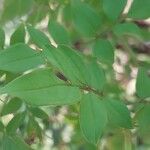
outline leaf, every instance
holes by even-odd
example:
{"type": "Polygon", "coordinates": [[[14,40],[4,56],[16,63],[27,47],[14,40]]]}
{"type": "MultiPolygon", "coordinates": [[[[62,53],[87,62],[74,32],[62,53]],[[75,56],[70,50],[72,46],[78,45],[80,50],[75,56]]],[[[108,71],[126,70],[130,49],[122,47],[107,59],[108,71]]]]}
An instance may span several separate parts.
{"type": "Polygon", "coordinates": [[[50,63],[60,71],[73,83],[77,83],[81,84],[81,82],[85,82],[85,74],[88,73],[84,71],[86,71],[86,69],[85,65],[82,59],[82,56],[74,50],[66,46],[58,46],[58,48],[56,48],[52,46],[47,45],[44,49],[44,53],[50,63]]]}
{"type": "Polygon", "coordinates": [[[5,128],[4,124],[0,121],[0,132],[3,132],[5,128]]]}
{"type": "Polygon", "coordinates": [[[42,1],[42,2],[43,3],[39,3],[38,4],[37,0],[36,1],[36,3],[34,3],[34,5],[32,9],[32,11],[28,17],[27,22],[33,25],[35,25],[41,21],[45,18],[49,10],[49,6],[48,1],[47,4],[44,4],[43,2],[46,2],[46,1],[42,1]]]}
{"type": "Polygon", "coordinates": [[[145,67],[140,67],[138,71],[138,73],[136,81],[136,91],[137,95],[141,98],[145,98],[150,97],[150,80],[149,69],[145,67]]]}
{"type": "Polygon", "coordinates": [[[122,13],[127,3],[127,0],[112,0],[114,1],[110,0],[103,0],[103,5],[102,3],[103,7],[103,10],[104,12],[108,17],[110,19],[113,21],[117,20],[122,13]]]}
{"type": "Polygon", "coordinates": [[[11,95],[12,96],[18,97],[24,100],[28,103],[32,105],[38,105],[36,106],[47,105],[60,105],[77,103],[80,99],[81,98],[81,94],[79,88],[74,86],[66,85],[66,83],[64,81],[60,80],[56,77],[54,73],[48,69],[39,69],[37,70],[32,72],[28,74],[21,76],[17,78],[0,89],[0,93],[7,93],[11,95]]]}
{"type": "Polygon", "coordinates": [[[4,22],[9,21],[15,18],[16,17],[20,17],[28,13],[31,9],[33,5],[33,0],[24,0],[26,1],[18,0],[5,0],[4,3],[3,12],[1,18],[1,22],[6,23],[4,22]]]}
{"type": "Polygon", "coordinates": [[[21,43],[25,43],[25,29],[23,24],[21,24],[14,32],[11,37],[10,42],[11,46],[12,44],[21,43]]]}
{"type": "Polygon", "coordinates": [[[103,101],[97,96],[94,94],[90,93],[85,95],[84,96],[82,102],[81,100],[80,111],[80,124],[82,131],[84,135],[88,141],[94,144],[97,144],[99,139],[102,135],[103,131],[106,126],[107,120],[107,112],[104,105],[103,101]]]}
{"type": "Polygon", "coordinates": [[[149,14],[150,6],[150,1],[148,0],[134,0],[128,13],[128,17],[135,19],[146,19],[150,17],[150,12],[149,14]]]}
{"type": "Polygon", "coordinates": [[[9,100],[9,102],[8,102],[5,104],[4,104],[1,114],[2,116],[10,114],[15,112],[19,110],[19,109],[22,105],[22,101],[21,100],[17,98],[12,98],[14,99],[9,100]]]}
{"type": "Polygon", "coordinates": [[[35,117],[42,119],[49,119],[49,117],[47,113],[40,108],[36,107],[31,107],[30,110],[35,117]]]}
{"type": "Polygon", "coordinates": [[[32,150],[20,137],[16,136],[6,136],[5,134],[3,141],[3,150],[18,150],[16,149],[21,150],[32,150]]]}
{"type": "Polygon", "coordinates": [[[9,71],[14,73],[18,73],[23,72],[36,67],[40,65],[44,62],[41,56],[40,57],[40,53],[35,51],[26,45],[24,44],[18,44],[14,45],[1,52],[0,53],[0,70],[9,71]]]}
{"type": "Polygon", "coordinates": [[[131,118],[130,115],[129,111],[125,105],[120,101],[119,100],[115,100],[108,98],[110,99],[105,99],[105,104],[108,114],[108,118],[111,124],[121,127],[126,128],[132,128],[131,118]]]}
{"type": "Polygon", "coordinates": [[[94,57],[95,55],[100,61],[101,62],[108,63],[106,64],[112,65],[114,62],[114,51],[113,47],[109,41],[107,40],[97,40],[94,45],[93,50],[94,57]]]}
{"type": "Polygon", "coordinates": [[[106,82],[105,74],[103,69],[94,61],[91,61],[91,62],[87,64],[87,74],[88,72],[87,77],[87,84],[91,87],[97,90],[102,91],[106,82]]]}
{"type": "Polygon", "coordinates": [[[150,118],[148,117],[150,114],[150,105],[149,104],[145,104],[143,108],[138,111],[135,116],[135,118],[138,124],[138,128],[139,130],[142,134],[146,134],[150,132],[150,118]]]}
{"type": "Polygon", "coordinates": [[[3,29],[1,27],[0,30],[0,50],[4,48],[5,42],[5,33],[3,29]]]}
{"type": "Polygon", "coordinates": [[[6,130],[8,134],[11,134],[16,132],[17,128],[19,128],[19,126],[23,123],[25,116],[25,112],[21,112],[23,113],[19,113],[14,116],[10,121],[6,127],[6,130]]]}
{"type": "Polygon", "coordinates": [[[66,29],[60,24],[57,22],[53,20],[50,20],[48,26],[49,32],[54,40],[57,44],[69,44],[70,43],[69,34],[68,34],[66,29]]]}
{"type": "Polygon", "coordinates": [[[118,25],[114,26],[113,31],[117,36],[126,36],[124,35],[131,36],[135,36],[141,38],[142,36],[140,28],[135,24],[133,23],[123,23],[121,24],[116,24],[118,25]]]}
{"type": "Polygon", "coordinates": [[[41,141],[42,137],[42,131],[41,127],[40,127],[38,122],[32,117],[30,117],[27,125],[27,129],[28,137],[37,136],[38,136],[38,137],[41,141]]]}
{"type": "Polygon", "coordinates": [[[75,0],[77,1],[72,0],[71,6],[73,22],[77,30],[84,35],[89,36],[94,36],[99,28],[101,27],[101,18],[91,6],[86,3],[79,1],[81,0],[75,0]]]}
{"type": "Polygon", "coordinates": [[[49,38],[42,32],[40,30],[36,29],[35,28],[31,26],[27,26],[27,29],[29,33],[31,39],[38,47],[43,48],[44,45],[50,44],[49,38]]]}

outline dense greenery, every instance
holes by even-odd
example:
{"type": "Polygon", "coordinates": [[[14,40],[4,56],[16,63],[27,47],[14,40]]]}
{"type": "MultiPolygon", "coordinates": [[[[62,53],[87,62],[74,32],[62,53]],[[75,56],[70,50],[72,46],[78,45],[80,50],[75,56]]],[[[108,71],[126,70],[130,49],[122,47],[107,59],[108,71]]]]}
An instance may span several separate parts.
{"type": "Polygon", "coordinates": [[[129,10],[126,10],[127,0],[0,0],[0,101],[0,149],[5,150],[32,150],[30,149],[43,150],[49,149],[56,150],[94,150],[98,149],[113,150],[148,150],[150,147],[150,49],[149,42],[150,38],[149,27],[149,22],[144,20],[150,18],[150,0],[134,0],[129,10]]]}

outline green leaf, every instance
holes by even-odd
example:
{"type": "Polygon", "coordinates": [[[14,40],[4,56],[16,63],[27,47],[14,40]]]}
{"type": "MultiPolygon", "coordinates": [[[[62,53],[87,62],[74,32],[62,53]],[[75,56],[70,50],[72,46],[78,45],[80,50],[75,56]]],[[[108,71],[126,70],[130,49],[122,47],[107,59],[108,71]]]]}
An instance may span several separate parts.
{"type": "Polygon", "coordinates": [[[73,83],[77,83],[81,84],[81,82],[85,82],[85,74],[87,73],[85,69],[86,69],[85,65],[82,59],[82,56],[74,50],[68,47],[64,46],[58,46],[58,48],[56,48],[52,46],[47,45],[44,49],[44,53],[50,63],[60,71],[73,83]]]}
{"type": "Polygon", "coordinates": [[[85,3],[80,1],[81,0],[75,0],[77,1],[72,0],[71,7],[72,12],[73,22],[77,30],[81,33],[87,36],[94,36],[99,28],[101,27],[101,19],[100,17],[93,8],[89,5],[85,3]]]}
{"type": "Polygon", "coordinates": [[[42,119],[49,119],[49,117],[47,113],[40,108],[36,107],[31,107],[30,110],[35,117],[42,119]]]}
{"type": "Polygon", "coordinates": [[[15,112],[19,110],[19,109],[22,105],[22,101],[21,100],[17,98],[14,98],[10,100],[5,104],[4,104],[1,114],[2,116],[10,114],[15,112]]]}
{"type": "Polygon", "coordinates": [[[108,63],[106,64],[112,65],[114,61],[114,51],[113,47],[109,41],[107,40],[97,40],[94,45],[93,50],[94,56],[96,56],[100,61],[101,62],[108,63]]]}
{"type": "Polygon", "coordinates": [[[12,44],[21,43],[25,43],[25,29],[23,24],[21,24],[14,32],[11,37],[10,42],[11,46],[12,44]]]}
{"type": "Polygon", "coordinates": [[[38,137],[41,141],[42,137],[42,131],[41,127],[40,127],[38,122],[32,117],[30,117],[27,125],[27,129],[28,137],[32,137],[34,134],[34,136],[38,136],[38,137]]]}
{"type": "Polygon", "coordinates": [[[149,69],[145,67],[140,67],[138,71],[138,73],[136,83],[136,91],[137,95],[141,98],[145,98],[150,97],[150,78],[149,69]]]}
{"type": "Polygon", "coordinates": [[[63,81],[57,78],[53,72],[52,74],[52,71],[48,69],[39,69],[28,74],[21,76],[17,78],[11,82],[7,84],[7,85],[0,89],[0,93],[7,93],[13,96],[18,97],[24,100],[28,103],[34,105],[58,105],[71,104],[75,103],[79,101],[81,97],[81,94],[79,88],[74,86],[66,85],[67,84],[63,81]]]}
{"type": "Polygon", "coordinates": [[[5,42],[5,33],[3,29],[1,27],[0,30],[0,50],[4,48],[5,42]]]}
{"type": "Polygon", "coordinates": [[[23,113],[19,113],[14,116],[10,121],[6,127],[6,130],[8,134],[11,134],[16,132],[17,128],[19,128],[19,126],[23,123],[25,116],[25,112],[21,112],[23,113]]]}
{"type": "Polygon", "coordinates": [[[105,99],[105,105],[107,110],[108,116],[108,118],[111,124],[121,127],[126,128],[132,128],[131,118],[130,115],[129,111],[125,105],[120,101],[119,100],[115,100],[108,98],[110,99],[105,99]]]}
{"type": "Polygon", "coordinates": [[[36,29],[35,28],[31,26],[27,26],[27,29],[29,33],[31,39],[35,44],[41,48],[43,48],[44,45],[50,44],[49,38],[42,32],[40,30],[36,29]]]}
{"type": "Polygon", "coordinates": [[[114,1],[110,0],[103,0],[103,5],[102,3],[103,7],[103,10],[104,12],[108,17],[110,19],[113,21],[117,20],[122,13],[127,3],[127,0],[112,0],[114,1]]]}
{"type": "Polygon", "coordinates": [[[149,104],[145,104],[143,108],[138,111],[135,116],[136,122],[137,120],[138,126],[140,128],[138,128],[142,134],[145,134],[146,132],[146,134],[150,132],[150,117],[149,119],[150,113],[150,105],[149,104]]]}
{"type": "Polygon", "coordinates": [[[20,137],[16,136],[5,136],[3,140],[3,150],[32,150],[20,137]]]}
{"type": "Polygon", "coordinates": [[[66,29],[60,24],[57,22],[53,20],[50,20],[48,26],[49,32],[54,40],[57,44],[69,44],[70,43],[69,34],[68,34],[66,29]]]}
{"type": "Polygon", "coordinates": [[[135,19],[146,19],[150,17],[150,12],[149,14],[150,6],[150,1],[148,0],[134,0],[128,13],[128,17],[135,19]]]}
{"type": "Polygon", "coordinates": [[[97,96],[94,94],[90,93],[85,95],[84,96],[82,102],[81,100],[80,111],[80,124],[82,131],[84,135],[88,141],[94,144],[97,144],[99,139],[102,135],[103,131],[106,126],[107,120],[107,112],[104,105],[104,102],[97,96]]]}
{"type": "Polygon", "coordinates": [[[14,45],[1,52],[0,53],[0,70],[9,71],[14,73],[18,73],[23,72],[30,69],[34,68],[40,65],[44,62],[39,52],[37,52],[26,45],[24,44],[17,44],[15,45],[14,45]]]}
{"type": "Polygon", "coordinates": [[[142,36],[140,28],[135,24],[133,23],[125,23],[121,24],[117,24],[113,29],[113,32],[118,36],[126,36],[124,35],[130,36],[128,35],[132,36],[135,36],[141,38],[142,36]]]}
{"type": "Polygon", "coordinates": [[[3,123],[0,121],[0,132],[3,132],[5,127],[3,123]]]}
{"type": "Polygon", "coordinates": [[[87,84],[91,87],[97,90],[102,91],[106,82],[105,74],[103,69],[94,61],[91,61],[91,62],[87,64],[87,74],[88,72],[87,77],[87,84]]]}
{"type": "MultiPolygon", "coordinates": [[[[49,4],[45,5],[44,3],[39,4],[41,3],[36,2],[35,4],[34,2],[34,5],[32,9],[32,13],[31,11],[30,14],[28,17],[27,22],[32,24],[33,25],[38,25],[36,24],[43,20],[44,19],[49,11],[49,4]]],[[[41,2],[45,2],[47,1],[43,1],[41,2]]]]}
{"type": "Polygon", "coordinates": [[[33,5],[33,0],[24,0],[26,1],[18,0],[5,0],[4,3],[3,11],[1,19],[1,20],[4,24],[7,21],[9,21],[15,18],[16,17],[20,17],[28,13],[31,9],[33,5]]]}

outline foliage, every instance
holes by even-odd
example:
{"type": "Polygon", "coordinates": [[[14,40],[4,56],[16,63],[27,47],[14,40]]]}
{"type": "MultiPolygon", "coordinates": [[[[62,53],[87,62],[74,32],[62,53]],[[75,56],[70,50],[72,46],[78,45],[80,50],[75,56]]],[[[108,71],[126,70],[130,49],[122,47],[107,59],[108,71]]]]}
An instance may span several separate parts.
{"type": "Polygon", "coordinates": [[[1,104],[0,107],[1,111],[0,126],[0,149],[7,150],[17,150],[44,149],[46,139],[52,142],[51,149],[91,150],[98,149],[119,150],[146,149],[150,148],[150,121],[149,117],[150,113],[150,60],[149,42],[149,26],[145,20],[150,17],[150,0],[133,0],[130,8],[128,12],[124,11],[128,0],[30,0],[4,0],[0,2],[3,6],[0,10],[0,93],[1,104]],[[70,136],[68,132],[69,141],[65,141],[62,135],[69,127],[74,128],[70,136]],[[135,91],[130,94],[128,86],[130,82],[136,80],[135,91]],[[59,115],[63,116],[63,122],[59,121],[59,115]],[[63,114],[62,109],[67,113],[63,114]],[[120,67],[122,71],[118,69],[120,67]]]}

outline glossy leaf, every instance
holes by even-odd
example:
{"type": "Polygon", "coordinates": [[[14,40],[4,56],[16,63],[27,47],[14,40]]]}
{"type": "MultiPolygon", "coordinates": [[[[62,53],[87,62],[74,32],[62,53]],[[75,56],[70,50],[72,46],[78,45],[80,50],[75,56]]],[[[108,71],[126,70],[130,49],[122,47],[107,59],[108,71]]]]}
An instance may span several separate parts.
{"type": "Polygon", "coordinates": [[[16,136],[5,136],[3,140],[3,150],[18,150],[16,149],[25,150],[32,150],[20,137],[16,136]]]}
{"type": "Polygon", "coordinates": [[[144,67],[140,67],[142,68],[139,68],[137,77],[136,82],[136,91],[137,95],[141,98],[145,98],[150,97],[150,81],[149,68],[144,67]]]}
{"type": "Polygon", "coordinates": [[[113,125],[125,128],[132,128],[131,118],[130,115],[129,111],[125,105],[121,101],[117,100],[109,99],[105,99],[105,103],[108,114],[108,118],[111,124],[113,124],[113,125]]]}
{"type": "Polygon", "coordinates": [[[41,48],[43,48],[43,46],[50,43],[49,39],[44,33],[39,30],[34,28],[35,27],[29,26],[27,26],[27,29],[29,33],[31,39],[35,44],[41,48]]]}
{"type": "Polygon", "coordinates": [[[103,5],[103,8],[104,12],[108,17],[110,19],[114,21],[115,20],[117,20],[122,13],[127,3],[127,0],[112,0],[114,1],[110,0],[104,0],[102,1],[103,5]]]}
{"type": "Polygon", "coordinates": [[[19,107],[20,109],[22,105],[22,101],[21,100],[17,98],[12,98],[14,99],[9,100],[9,102],[8,102],[5,104],[4,104],[1,114],[2,116],[10,114],[15,112],[19,110],[19,107]]]}
{"type": "Polygon", "coordinates": [[[94,56],[96,56],[99,60],[101,62],[108,63],[106,64],[112,65],[114,61],[114,51],[113,47],[109,41],[105,40],[97,40],[94,45],[93,50],[94,56]]]}
{"type": "Polygon", "coordinates": [[[81,0],[75,0],[77,1],[72,0],[72,4],[71,6],[73,21],[76,28],[79,32],[87,36],[91,36],[95,35],[97,31],[101,26],[101,19],[100,17],[93,8],[89,5],[85,3],[80,1],[81,0]]]}
{"type": "Polygon", "coordinates": [[[128,16],[129,17],[135,19],[146,19],[150,17],[150,12],[149,14],[150,6],[150,1],[148,0],[134,0],[129,11],[128,16]]]}
{"type": "Polygon", "coordinates": [[[28,74],[21,76],[9,83],[7,85],[0,89],[0,93],[7,93],[13,96],[18,97],[24,100],[28,103],[32,105],[60,105],[77,103],[80,99],[81,98],[81,94],[79,88],[74,86],[73,87],[68,85],[63,81],[58,79],[53,72],[48,69],[40,69],[38,70],[37,70],[28,74]]]}
{"type": "Polygon", "coordinates": [[[70,42],[69,36],[66,30],[62,25],[55,21],[51,20],[50,19],[48,27],[49,31],[49,32],[54,40],[57,44],[69,44],[70,42]]]}
{"type": "Polygon", "coordinates": [[[105,107],[104,104],[103,100],[98,97],[97,95],[90,93],[85,95],[84,96],[82,102],[81,100],[80,109],[80,123],[81,129],[84,135],[88,141],[94,144],[97,144],[98,142],[98,141],[102,135],[102,134],[107,122],[107,112],[105,107]]]}
{"type": "Polygon", "coordinates": [[[34,68],[40,65],[44,62],[39,52],[37,52],[26,45],[24,44],[17,44],[15,45],[14,45],[1,52],[0,53],[0,70],[9,71],[14,73],[18,73],[23,72],[30,69],[34,68]]]}
{"type": "Polygon", "coordinates": [[[25,29],[23,24],[21,24],[14,32],[11,37],[10,42],[11,46],[12,44],[21,43],[25,43],[25,29]]]}

